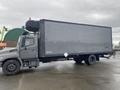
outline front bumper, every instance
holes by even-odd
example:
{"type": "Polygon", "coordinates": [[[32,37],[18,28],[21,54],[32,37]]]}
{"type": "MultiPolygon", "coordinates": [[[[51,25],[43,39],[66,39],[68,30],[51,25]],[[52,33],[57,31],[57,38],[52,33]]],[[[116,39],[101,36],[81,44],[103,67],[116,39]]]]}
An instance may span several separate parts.
{"type": "Polygon", "coordinates": [[[0,67],[2,67],[2,61],[0,61],[0,67]]]}

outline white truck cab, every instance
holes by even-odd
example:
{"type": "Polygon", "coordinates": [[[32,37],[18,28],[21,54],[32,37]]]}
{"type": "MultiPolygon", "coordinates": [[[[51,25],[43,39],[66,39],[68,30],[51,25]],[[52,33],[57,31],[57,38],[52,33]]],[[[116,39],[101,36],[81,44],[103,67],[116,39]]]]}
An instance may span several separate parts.
{"type": "Polygon", "coordinates": [[[1,66],[4,73],[8,75],[15,74],[23,67],[29,67],[29,68],[33,67],[37,67],[39,65],[38,56],[38,51],[37,44],[38,46],[37,42],[38,44],[37,40],[38,42],[37,37],[37,35],[30,34],[28,35],[23,35],[19,37],[18,43],[16,48],[13,48],[5,49],[1,51],[0,52],[0,66],[1,66]]]}

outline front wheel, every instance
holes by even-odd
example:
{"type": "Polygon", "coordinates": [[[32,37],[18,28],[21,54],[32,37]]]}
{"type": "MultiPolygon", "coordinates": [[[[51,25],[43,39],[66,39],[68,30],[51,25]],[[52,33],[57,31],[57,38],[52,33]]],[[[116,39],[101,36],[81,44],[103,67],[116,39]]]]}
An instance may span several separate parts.
{"type": "Polygon", "coordinates": [[[7,60],[9,61],[5,61],[2,67],[2,70],[4,74],[8,75],[12,75],[18,73],[20,70],[20,65],[19,61],[15,60],[7,60]]]}

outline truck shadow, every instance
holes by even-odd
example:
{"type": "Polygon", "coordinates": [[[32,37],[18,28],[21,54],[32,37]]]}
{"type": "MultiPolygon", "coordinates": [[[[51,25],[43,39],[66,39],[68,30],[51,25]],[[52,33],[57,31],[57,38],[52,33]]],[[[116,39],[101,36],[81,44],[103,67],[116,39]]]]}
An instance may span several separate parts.
{"type": "Polygon", "coordinates": [[[25,69],[21,70],[18,74],[22,74],[33,73],[35,72],[35,69],[25,69]]]}
{"type": "MultiPolygon", "coordinates": [[[[51,73],[49,74],[60,74],[64,73],[63,74],[65,73],[68,74],[66,73],[71,74],[69,73],[78,74],[76,73],[80,74],[91,73],[96,73],[94,72],[99,73],[101,73],[111,70],[112,67],[111,67],[110,63],[106,62],[101,62],[101,61],[96,63],[95,65],[91,65],[89,66],[84,63],[84,62],[81,64],[77,64],[73,61],[59,61],[57,62],[44,63],[40,64],[41,65],[37,68],[33,68],[31,69],[27,68],[23,69],[17,74],[16,75],[27,74],[33,74],[40,73],[40,74],[44,73],[44,74],[46,73],[47,74],[51,73]]],[[[5,76],[2,72],[1,70],[0,75],[1,76],[5,76]]],[[[14,76],[14,75],[10,75],[10,76],[14,76]]]]}
{"type": "Polygon", "coordinates": [[[90,74],[96,73],[94,74],[104,73],[107,71],[105,70],[110,71],[112,67],[111,66],[111,65],[106,62],[97,62],[95,65],[91,65],[89,66],[84,63],[80,64],[77,64],[73,61],[60,61],[58,62],[54,62],[41,64],[38,68],[28,69],[24,69],[19,72],[19,74],[38,74],[36,73],[44,74],[42,73],[47,74],[85,74],[90,73],[88,74],[92,73],[90,74]]]}

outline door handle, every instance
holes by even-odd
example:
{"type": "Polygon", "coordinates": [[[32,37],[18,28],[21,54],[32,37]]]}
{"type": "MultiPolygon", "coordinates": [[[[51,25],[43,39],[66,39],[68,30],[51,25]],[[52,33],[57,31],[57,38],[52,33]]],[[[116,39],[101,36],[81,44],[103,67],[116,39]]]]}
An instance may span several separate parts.
{"type": "Polygon", "coordinates": [[[32,49],[32,51],[35,51],[35,49],[32,49]]]}

